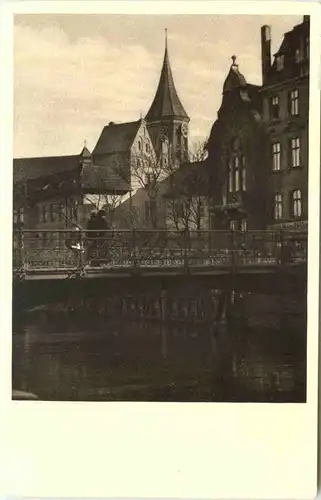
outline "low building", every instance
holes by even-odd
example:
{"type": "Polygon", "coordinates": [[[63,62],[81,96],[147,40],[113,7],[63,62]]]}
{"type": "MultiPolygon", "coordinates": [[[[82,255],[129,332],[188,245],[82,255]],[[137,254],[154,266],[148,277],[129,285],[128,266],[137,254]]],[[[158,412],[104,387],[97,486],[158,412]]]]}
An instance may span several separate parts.
{"type": "Polygon", "coordinates": [[[129,191],[129,185],[125,182],[114,182],[104,167],[93,163],[90,151],[85,146],[79,155],[32,158],[24,158],[14,159],[13,166],[13,175],[14,187],[13,194],[14,228],[33,229],[39,229],[39,233],[34,233],[38,245],[51,246],[53,238],[66,238],[62,232],[54,235],[50,230],[57,229],[72,229],[85,226],[92,206],[91,200],[96,196],[117,193],[120,197],[129,191]]]}

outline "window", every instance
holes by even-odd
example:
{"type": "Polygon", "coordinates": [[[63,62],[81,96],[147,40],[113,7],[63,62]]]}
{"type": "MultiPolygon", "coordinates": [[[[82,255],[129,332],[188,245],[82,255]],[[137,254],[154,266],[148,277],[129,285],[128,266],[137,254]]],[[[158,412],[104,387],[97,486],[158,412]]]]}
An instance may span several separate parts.
{"type": "Polygon", "coordinates": [[[279,118],[280,107],[279,102],[279,96],[276,95],[271,98],[271,115],[272,119],[276,119],[279,118]]]}
{"type": "Polygon", "coordinates": [[[280,55],[276,57],[276,67],[277,71],[280,71],[284,69],[284,55],[280,55]]]}
{"type": "Polygon", "coordinates": [[[65,205],[63,204],[59,204],[58,207],[58,219],[59,221],[63,221],[65,219],[64,214],[65,205]]]}
{"type": "Polygon", "coordinates": [[[240,189],[240,177],[239,162],[239,158],[237,157],[235,157],[234,162],[235,180],[235,192],[238,192],[240,189]]]}
{"type": "Polygon", "coordinates": [[[242,161],[241,178],[241,188],[244,193],[246,190],[246,165],[245,156],[242,156],[242,161]]]}
{"type": "Polygon", "coordinates": [[[233,181],[233,170],[232,163],[233,162],[229,161],[228,170],[228,188],[230,193],[234,192],[233,191],[234,184],[233,181]]]}
{"type": "Polygon", "coordinates": [[[296,49],[295,54],[295,63],[298,64],[301,60],[301,53],[300,49],[296,49]]]}
{"type": "Polygon", "coordinates": [[[50,221],[53,221],[51,222],[55,221],[55,210],[56,206],[55,204],[51,204],[50,207],[50,221]]]}
{"type": "Polygon", "coordinates": [[[43,205],[42,208],[42,221],[40,222],[48,222],[49,220],[49,209],[48,205],[43,205]]]}
{"type": "Polygon", "coordinates": [[[150,144],[148,140],[147,140],[145,144],[145,149],[147,154],[148,153],[149,155],[150,151],[150,144]]]}
{"type": "Polygon", "coordinates": [[[242,218],[241,220],[240,227],[241,231],[247,231],[247,220],[246,218],[242,218]]]}
{"type": "Polygon", "coordinates": [[[294,190],[292,194],[292,213],[293,217],[298,218],[300,218],[302,214],[302,198],[301,191],[299,190],[294,190]]]}
{"type": "Polygon", "coordinates": [[[200,199],[199,202],[199,216],[200,218],[204,218],[205,216],[205,210],[204,201],[200,199]]]}
{"type": "Polygon", "coordinates": [[[142,149],[142,141],[139,137],[138,142],[138,148],[140,152],[142,149]]]}
{"type": "Polygon", "coordinates": [[[300,166],[300,138],[296,137],[291,139],[291,166],[295,168],[300,166]]]}
{"type": "Polygon", "coordinates": [[[275,171],[280,171],[281,167],[281,147],[279,142],[272,144],[272,170],[275,171]]]}
{"type": "Polygon", "coordinates": [[[231,230],[235,230],[236,228],[236,221],[234,220],[230,220],[229,225],[229,226],[231,230]]]}
{"type": "Polygon", "coordinates": [[[295,89],[290,92],[290,114],[294,116],[299,114],[299,90],[297,89],[295,89]]]}
{"type": "Polygon", "coordinates": [[[15,224],[20,223],[24,223],[24,207],[19,207],[21,208],[15,209],[13,211],[13,221],[15,224]]]}
{"type": "Polygon", "coordinates": [[[282,194],[278,193],[274,195],[274,219],[279,220],[277,219],[282,219],[283,213],[283,199],[282,194]]]}

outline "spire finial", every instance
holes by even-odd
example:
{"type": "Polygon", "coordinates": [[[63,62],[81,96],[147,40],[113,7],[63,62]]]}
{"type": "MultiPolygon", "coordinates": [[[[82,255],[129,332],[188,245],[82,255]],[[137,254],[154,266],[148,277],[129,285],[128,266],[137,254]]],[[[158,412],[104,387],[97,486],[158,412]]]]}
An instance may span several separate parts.
{"type": "Polygon", "coordinates": [[[87,141],[88,140],[84,139],[84,148],[88,147],[87,146],[87,141]]]}
{"type": "Polygon", "coordinates": [[[232,61],[232,65],[235,66],[236,56],[234,55],[231,56],[232,61]]]}
{"type": "Polygon", "coordinates": [[[167,49],[167,28],[165,28],[165,49],[167,49]]]}
{"type": "Polygon", "coordinates": [[[140,109],[140,119],[141,121],[143,117],[142,110],[143,109],[140,109]]]}

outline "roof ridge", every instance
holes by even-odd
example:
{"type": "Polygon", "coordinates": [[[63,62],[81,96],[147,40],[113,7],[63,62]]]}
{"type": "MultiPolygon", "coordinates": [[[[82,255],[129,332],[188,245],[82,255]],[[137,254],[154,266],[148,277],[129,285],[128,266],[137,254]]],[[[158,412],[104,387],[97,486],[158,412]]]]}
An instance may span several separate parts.
{"type": "Polygon", "coordinates": [[[105,125],[104,124],[104,129],[106,128],[113,127],[126,126],[130,125],[139,124],[141,121],[141,119],[137,119],[139,120],[136,120],[128,122],[114,123],[116,122],[109,122],[109,124],[105,125]]]}
{"type": "Polygon", "coordinates": [[[27,157],[17,157],[13,158],[13,161],[20,160],[43,160],[52,159],[71,158],[76,158],[81,156],[81,152],[80,154],[68,155],[63,155],[45,156],[27,157]]]}

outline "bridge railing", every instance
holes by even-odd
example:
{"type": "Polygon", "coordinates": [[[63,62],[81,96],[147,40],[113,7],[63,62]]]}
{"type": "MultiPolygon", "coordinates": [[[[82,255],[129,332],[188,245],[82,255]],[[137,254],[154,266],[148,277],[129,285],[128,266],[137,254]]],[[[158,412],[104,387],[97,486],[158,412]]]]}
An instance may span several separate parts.
{"type": "Polygon", "coordinates": [[[29,270],[67,270],[93,268],[174,267],[182,268],[217,267],[238,268],[243,266],[260,265],[275,265],[285,263],[307,261],[307,233],[288,233],[273,231],[208,231],[128,230],[88,231],[64,230],[20,230],[13,233],[13,261],[14,269],[29,270]]]}

